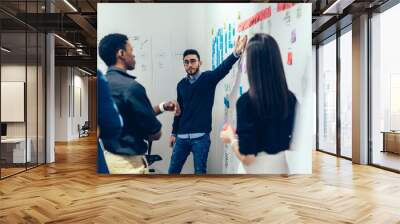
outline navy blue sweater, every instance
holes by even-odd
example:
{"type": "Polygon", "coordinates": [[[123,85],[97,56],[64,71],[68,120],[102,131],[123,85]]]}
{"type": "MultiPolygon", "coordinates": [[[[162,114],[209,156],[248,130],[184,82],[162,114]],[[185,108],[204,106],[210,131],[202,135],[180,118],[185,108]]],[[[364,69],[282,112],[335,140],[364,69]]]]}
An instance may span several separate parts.
{"type": "Polygon", "coordinates": [[[211,133],[212,110],[214,101],[216,87],[219,81],[223,79],[229,72],[232,67],[238,59],[232,54],[224,60],[215,70],[203,72],[197,80],[192,85],[189,81],[187,77],[183,78],[177,85],[177,100],[181,108],[181,115],[174,118],[172,134],[204,133],[211,133]]]}

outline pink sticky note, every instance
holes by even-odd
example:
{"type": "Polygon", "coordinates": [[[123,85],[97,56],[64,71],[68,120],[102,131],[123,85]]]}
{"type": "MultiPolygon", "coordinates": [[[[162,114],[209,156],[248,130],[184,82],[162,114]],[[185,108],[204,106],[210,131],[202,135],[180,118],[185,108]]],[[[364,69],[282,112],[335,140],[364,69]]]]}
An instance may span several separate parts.
{"type": "Polygon", "coordinates": [[[287,63],[288,65],[292,65],[293,61],[293,56],[292,52],[288,52],[288,56],[287,63]]]}

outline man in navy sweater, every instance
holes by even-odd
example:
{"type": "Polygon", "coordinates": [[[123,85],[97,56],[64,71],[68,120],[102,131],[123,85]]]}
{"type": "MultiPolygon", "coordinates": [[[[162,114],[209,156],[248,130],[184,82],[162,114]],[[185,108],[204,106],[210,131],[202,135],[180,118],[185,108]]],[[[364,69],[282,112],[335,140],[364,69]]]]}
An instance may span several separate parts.
{"type": "Polygon", "coordinates": [[[181,114],[174,117],[172,134],[170,138],[170,146],[174,146],[169,167],[169,174],[180,174],[183,166],[191,151],[193,154],[195,174],[205,174],[207,171],[207,161],[210,144],[210,138],[212,115],[212,109],[214,101],[215,91],[217,85],[229,72],[232,67],[244,51],[247,41],[247,35],[242,38],[238,37],[235,43],[235,48],[232,54],[225,59],[215,70],[211,71],[200,72],[200,67],[202,63],[198,52],[192,49],[186,50],[183,55],[183,61],[185,70],[188,74],[177,84],[177,99],[178,103],[181,107],[181,114]]]}

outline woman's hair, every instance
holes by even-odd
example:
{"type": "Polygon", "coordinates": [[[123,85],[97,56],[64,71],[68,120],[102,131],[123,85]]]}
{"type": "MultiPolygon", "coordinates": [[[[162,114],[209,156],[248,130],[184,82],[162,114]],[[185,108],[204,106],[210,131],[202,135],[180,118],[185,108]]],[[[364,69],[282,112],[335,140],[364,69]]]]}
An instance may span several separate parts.
{"type": "Polygon", "coordinates": [[[260,118],[263,119],[272,118],[283,119],[287,118],[289,109],[289,94],[280,52],[279,47],[275,39],[271,36],[267,34],[257,33],[249,40],[247,50],[247,70],[250,88],[249,89],[249,93],[252,104],[254,105],[260,118]]]}

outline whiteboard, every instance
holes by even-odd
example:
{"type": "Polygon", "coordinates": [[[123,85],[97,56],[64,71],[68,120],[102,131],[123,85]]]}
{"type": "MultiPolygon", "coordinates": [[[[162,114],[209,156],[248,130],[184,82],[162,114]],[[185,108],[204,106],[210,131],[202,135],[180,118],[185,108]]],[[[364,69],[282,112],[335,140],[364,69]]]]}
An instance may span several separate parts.
{"type": "MultiPolygon", "coordinates": [[[[206,17],[208,20],[206,28],[209,34],[208,43],[210,53],[211,65],[213,69],[222,63],[223,59],[229,56],[234,48],[234,40],[237,35],[246,35],[250,38],[257,33],[265,33],[273,36],[278,43],[289,89],[295,94],[298,101],[296,116],[303,119],[296,119],[292,143],[287,154],[290,165],[290,173],[302,174],[311,173],[312,155],[312,134],[309,127],[312,122],[312,77],[310,60],[311,56],[311,13],[311,4],[278,3],[266,4],[246,4],[236,8],[234,4],[215,5],[209,6],[207,11],[210,15],[206,17]]],[[[216,91],[215,114],[224,114],[215,120],[216,130],[221,131],[225,123],[231,124],[236,129],[236,102],[241,95],[247,91],[249,87],[246,68],[246,54],[244,54],[240,61],[233,66],[229,74],[222,81],[216,91]]],[[[222,161],[224,174],[233,174],[240,173],[240,163],[229,144],[219,145],[224,151],[222,161]]]]}
{"type": "Polygon", "coordinates": [[[24,88],[25,82],[1,82],[1,122],[24,122],[24,104],[25,96],[24,98],[25,93],[24,88]]]}

